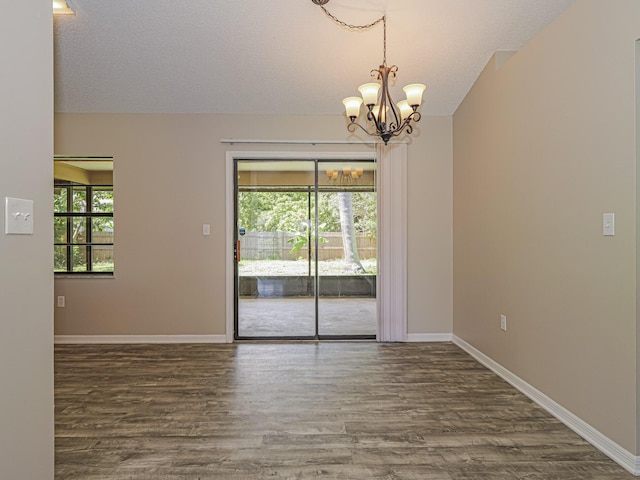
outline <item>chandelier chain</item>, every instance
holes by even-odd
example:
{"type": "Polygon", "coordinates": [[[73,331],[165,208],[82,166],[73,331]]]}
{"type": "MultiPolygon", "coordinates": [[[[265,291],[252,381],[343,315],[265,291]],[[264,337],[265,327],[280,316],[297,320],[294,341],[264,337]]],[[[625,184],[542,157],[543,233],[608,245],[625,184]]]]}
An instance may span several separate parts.
{"type": "Polygon", "coordinates": [[[339,19],[328,11],[323,5],[321,8],[327,16],[340,25],[346,28],[354,30],[365,30],[371,28],[381,22],[385,21],[385,17],[384,15],[370,24],[362,25],[355,25],[349,24],[339,19]]]}
{"type": "Polygon", "coordinates": [[[383,22],[383,33],[384,31],[383,38],[383,65],[386,65],[387,42],[387,38],[386,31],[387,33],[386,24],[386,16],[385,14],[382,18],[383,22]]]}
{"type": "Polygon", "coordinates": [[[371,28],[375,26],[381,22],[383,23],[384,37],[383,52],[383,64],[387,65],[386,64],[386,14],[371,23],[364,25],[355,25],[349,24],[341,20],[334,15],[329,12],[322,4],[320,7],[326,15],[336,23],[348,29],[353,30],[366,30],[371,28]]]}

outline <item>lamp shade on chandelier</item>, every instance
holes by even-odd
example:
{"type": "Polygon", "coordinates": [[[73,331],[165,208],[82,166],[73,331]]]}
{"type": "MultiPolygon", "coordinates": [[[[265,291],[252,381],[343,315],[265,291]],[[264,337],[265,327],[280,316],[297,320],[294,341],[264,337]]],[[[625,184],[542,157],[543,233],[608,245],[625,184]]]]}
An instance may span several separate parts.
{"type": "Polygon", "coordinates": [[[371,136],[379,136],[386,145],[392,137],[400,135],[404,131],[411,133],[413,129],[412,123],[420,120],[418,109],[422,102],[422,97],[426,86],[422,84],[414,84],[408,85],[403,89],[406,95],[406,99],[394,104],[390,94],[388,84],[390,75],[396,76],[397,66],[387,67],[384,63],[377,70],[373,70],[372,74],[377,73],[380,83],[368,83],[361,85],[358,89],[362,97],[348,97],[343,100],[347,116],[350,121],[348,129],[353,132],[357,126],[371,136]],[[357,122],[364,103],[366,110],[366,119],[374,130],[370,131],[357,122]]]}
{"type": "Polygon", "coordinates": [[[393,100],[389,91],[389,80],[396,77],[398,69],[397,65],[387,66],[386,59],[386,14],[371,24],[359,26],[346,24],[328,12],[324,6],[330,0],[311,0],[322,8],[326,15],[342,26],[350,29],[359,30],[370,28],[381,22],[383,23],[384,36],[383,49],[383,62],[378,68],[371,71],[371,77],[376,78],[374,82],[364,84],[359,87],[360,97],[346,97],[343,102],[349,122],[347,129],[352,132],[359,128],[369,135],[380,137],[386,145],[392,137],[398,136],[404,132],[412,134],[414,123],[420,121],[421,115],[418,109],[422,103],[423,94],[426,88],[423,84],[411,84],[404,87],[406,98],[396,104],[393,100]],[[365,106],[366,118],[366,127],[358,122],[363,104],[365,106]]]}

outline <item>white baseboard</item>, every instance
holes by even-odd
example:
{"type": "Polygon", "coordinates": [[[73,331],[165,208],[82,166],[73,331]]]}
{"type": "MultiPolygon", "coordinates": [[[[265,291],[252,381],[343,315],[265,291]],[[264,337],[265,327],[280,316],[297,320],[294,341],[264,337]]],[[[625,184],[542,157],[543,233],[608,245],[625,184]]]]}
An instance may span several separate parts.
{"type": "MultiPolygon", "coordinates": [[[[225,335],[56,335],[54,338],[54,344],[119,344],[182,343],[230,343],[225,335]]],[[[407,334],[407,342],[452,342],[452,334],[407,334]]]]}
{"type": "Polygon", "coordinates": [[[226,335],[56,335],[54,338],[54,344],[159,344],[192,343],[227,343],[226,335]]]}
{"type": "Polygon", "coordinates": [[[494,372],[579,435],[635,476],[640,476],[640,457],[634,455],[598,431],[587,423],[523,380],[457,336],[453,335],[452,341],[482,364],[494,372]]]}
{"type": "Polygon", "coordinates": [[[424,342],[451,342],[453,336],[449,333],[444,333],[440,334],[407,334],[407,342],[411,343],[424,342]]]}

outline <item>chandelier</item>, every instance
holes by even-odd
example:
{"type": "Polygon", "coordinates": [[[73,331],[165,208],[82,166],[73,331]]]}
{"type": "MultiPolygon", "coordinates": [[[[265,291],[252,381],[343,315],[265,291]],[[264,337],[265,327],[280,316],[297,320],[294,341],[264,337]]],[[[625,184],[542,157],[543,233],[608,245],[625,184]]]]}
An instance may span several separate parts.
{"type": "Polygon", "coordinates": [[[337,23],[346,28],[354,30],[362,30],[370,28],[381,22],[383,23],[383,63],[376,69],[371,70],[371,75],[377,81],[361,85],[358,89],[362,97],[348,97],[343,100],[347,116],[350,122],[346,128],[353,133],[357,127],[364,131],[367,135],[380,137],[386,145],[391,138],[398,136],[403,132],[411,134],[413,130],[413,123],[418,122],[421,117],[418,108],[422,102],[422,97],[426,86],[422,84],[414,84],[408,85],[403,89],[407,98],[395,104],[389,92],[389,80],[395,78],[398,70],[397,65],[387,66],[386,57],[386,14],[371,24],[359,26],[347,24],[328,12],[324,6],[330,0],[311,0],[314,4],[319,5],[327,16],[337,23]],[[363,104],[366,108],[367,127],[363,126],[357,121],[363,104]]]}
{"type": "Polygon", "coordinates": [[[335,184],[356,184],[361,183],[361,179],[364,173],[364,168],[353,168],[349,166],[343,166],[339,169],[327,169],[326,173],[328,182],[335,184]]]}
{"type": "Polygon", "coordinates": [[[68,4],[66,0],[53,0],[52,4],[53,10],[53,15],[75,15],[74,11],[71,8],[68,4]]]}

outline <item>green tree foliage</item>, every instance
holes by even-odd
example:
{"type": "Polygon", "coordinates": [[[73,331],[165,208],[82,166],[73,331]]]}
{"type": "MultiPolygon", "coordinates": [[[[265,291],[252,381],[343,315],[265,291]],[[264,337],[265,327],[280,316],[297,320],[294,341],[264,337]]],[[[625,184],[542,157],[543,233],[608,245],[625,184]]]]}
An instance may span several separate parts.
{"type": "MultiPolygon", "coordinates": [[[[309,231],[309,222],[304,222],[303,229],[293,234],[296,235],[287,241],[293,245],[290,251],[292,254],[297,252],[303,248],[308,246],[310,242],[313,243],[315,239],[315,237],[313,233],[309,231]]],[[[326,243],[329,241],[320,235],[318,238],[318,243],[326,243]]],[[[319,231],[324,231],[325,224],[320,224],[318,227],[319,231]]]]}
{"type": "MultiPolygon", "coordinates": [[[[77,213],[81,215],[87,211],[88,202],[91,202],[91,211],[97,213],[113,213],[113,190],[112,186],[100,187],[92,187],[91,192],[91,198],[87,199],[87,187],[83,186],[55,186],[54,191],[54,213],[77,213]],[[71,202],[68,201],[71,192],[71,202]]],[[[54,243],[85,243],[87,239],[87,218],[82,216],[68,218],[59,216],[54,218],[54,243]],[[67,238],[67,222],[71,222],[71,239],[67,238]]],[[[114,227],[113,217],[107,216],[103,217],[95,216],[90,219],[89,227],[94,234],[106,232],[113,233],[114,227]]],[[[67,271],[67,265],[66,246],[57,246],[54,250],[54,271],[67,271]]],[[[86,265],[86,253],[83,247],[73,247],[73,259],[74,271],[79,266],[86,265]]],[[[113,270],[112,266],[107,266],[108,270],[113,270]]]]}
{"type": "MultiPolygon", "coordinates": [[[[294,236],[287,241],[292,244],[291,253],[295,253],[305,248],[315,239],[310,218],[315,218],[314,192],[249,192],[238,192],[238,227],[243,228],[248,232],[288,232],[294,236]]],[[[321,234],[334,232],[342,234],[344,253],[344,269],[356,273],[366,272],[358,255],[356,236],[364,234],[369,237],[375,237],[377,232],[376,203],[376,192],[344,192],[321,192],[318,196],[319,242],[328,242],[321,234]]]]}
{"type": "MultiPolygon", "coordinates": [[[[243,227],[248,231],[279,231],[295,233],[305,230],[308,220],[309,196],[308,192],[239,192],[238,197],[238,226],[243,227]]],[[[353,218],[356,233],[376,237],[376,192],[352,192],[353,218]]],[[[319,193],[318,202],[318,211],[320,230],[324,232],[341,232],[341,226],[337,193],[327,192],[319,193]]],[[[313,216],[315,206],[311,194],[311,211],[313,216]]]]}
{"type": "Polygon", "coordinates": [[[354,218],[354,224],[356,232],[367,236],[368,237],[373,238],[377,236],[377,200],[375,192],[353,192],[351,195],[352,199],[354,218]]]}

